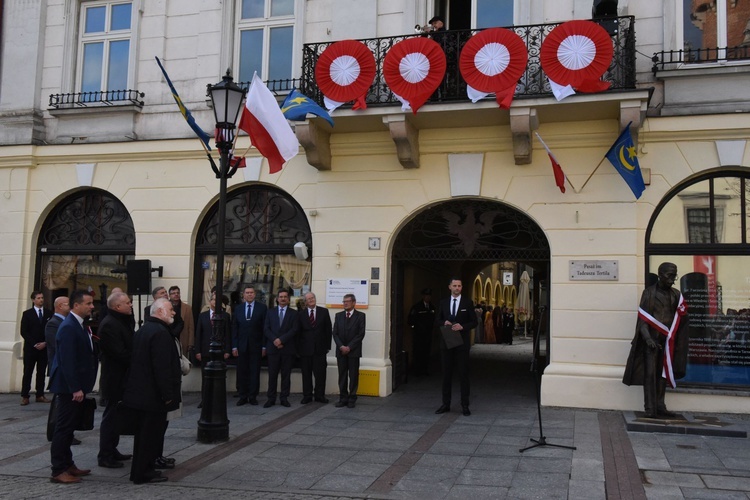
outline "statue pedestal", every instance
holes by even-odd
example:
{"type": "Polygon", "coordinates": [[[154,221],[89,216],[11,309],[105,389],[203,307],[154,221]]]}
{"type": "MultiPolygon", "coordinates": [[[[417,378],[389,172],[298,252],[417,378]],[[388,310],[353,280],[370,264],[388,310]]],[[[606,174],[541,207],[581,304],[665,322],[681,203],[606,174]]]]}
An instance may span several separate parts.
{"type": "Polygon", "coordinates": [[[690,413],[677,413],[675,417],[669,418],[650,418],[645,416],[644,412],[637,412],[627,411],[622,413],[625,418],[627,431],[636,432],[652,432],[697,435],[747,438],[747,432],[741,427],[729,420],[722,417],[711,415],[706,416],[694,415],[690,413]]]}

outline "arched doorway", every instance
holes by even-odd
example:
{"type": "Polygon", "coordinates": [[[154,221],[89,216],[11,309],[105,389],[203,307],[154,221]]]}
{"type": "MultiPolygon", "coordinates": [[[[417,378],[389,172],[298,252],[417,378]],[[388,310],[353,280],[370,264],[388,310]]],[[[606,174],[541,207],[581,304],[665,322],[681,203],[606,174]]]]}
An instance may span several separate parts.
{"type": "Polygon", "coordinates": [[[399,230],[392,247],[391,302],[391,336],[390,357],[393,365],[394,389],[406,379],[408,364],[404,341],[408,327],[406,317],[412,302],[419,298],[418,291],[426,287],[432,288],[435,303],[448,294],[447,284],[451,277],[462,278],[467,292],[484,293],[484,287],[475,280],[478,273],[489,265],[498,262],[514,262],[531,268],[535,271],[534,304],[549,305],[544,302],[549,295],[546,289],[549,275],[550,252],[548,240],[540,227],[525,214],[501,202],[476,198],[461,198],[434,204],[413,215],[399,230]]]}
{"type": "Polygon", "coordinates": [[[58,296],[67,296],[75,289],[87,289],[95,296],[95,309],[92,316],[95,327],[99,318],[99,313],[110,291],[116,286],[126,290],[127,278],[125,273],[126,261],[134,258],[136,240],[133,222],[127,209],[119,199],[104,190],[93,188],[76,191],[60,200],[52,209],[42,225],[38,238],[35,287],[43,293],[48,307],[58,296]]]}
{"type": "MultiPolygon", "coordinates": [[[[282,287],[292,289],[297,298],[310,289],[311,281],[312,234],[305,214],[300,206],[290,195],[274,186],[262,184],[247,184],[228,192],[224,239],[225,245],[224,288],[227,305],[232,307],[240,302],[243,284],[252,284],[256,286],[257,299],[272,306],[276,290],[282,287]],[[295,258],[294,245],[302,241],[308,248],[309,257],[305,260],[295,258]]],[[[199,311],[208,305],[211,289],[216,283],[216,244],[218,240],[218,199],[209,209],[199,226],[196,239],[193,296],[193,309],[199,311]]]]}

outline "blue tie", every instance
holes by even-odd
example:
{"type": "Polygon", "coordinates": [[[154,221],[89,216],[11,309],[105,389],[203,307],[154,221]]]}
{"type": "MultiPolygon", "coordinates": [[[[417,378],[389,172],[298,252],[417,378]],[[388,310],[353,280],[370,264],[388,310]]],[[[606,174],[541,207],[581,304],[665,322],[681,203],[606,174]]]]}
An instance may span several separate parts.
{"type": "Polygon", "coordinates": [[[247,303],[246,312],[246,320],[250,320],[252,315],[252,303],[248,304],[247,303]]]}

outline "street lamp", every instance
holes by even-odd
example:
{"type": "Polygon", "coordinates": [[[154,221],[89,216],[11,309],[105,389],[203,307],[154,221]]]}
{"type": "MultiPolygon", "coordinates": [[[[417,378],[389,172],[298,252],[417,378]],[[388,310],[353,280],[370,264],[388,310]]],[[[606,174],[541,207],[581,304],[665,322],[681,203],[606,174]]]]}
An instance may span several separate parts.
{"type": "Polygon", "coordinates": [[[229,421],[227,416],[226,375],[227,369],[223,354],[224,350],[225,318],[223,300],[224,258],[224,244],[226,209],[227,179],[232,177],[237,167],[230,167],[230,153],[234,139],[235,124],[241,109],[245,92],[242,88],[234,84],[229,68],[222,81],[208,88],[216,120],[216,145],[220,155],[220,161],[218,169],[211,159],[212,168],[220,180],[218,222],[218,233],[216,263],[216,290],[215,309],[209,353],[210,361],[203,367],[203,387],[201,416],[198,422],[198,441],[205,443],[212,443],[229,440],[229,421]]]}

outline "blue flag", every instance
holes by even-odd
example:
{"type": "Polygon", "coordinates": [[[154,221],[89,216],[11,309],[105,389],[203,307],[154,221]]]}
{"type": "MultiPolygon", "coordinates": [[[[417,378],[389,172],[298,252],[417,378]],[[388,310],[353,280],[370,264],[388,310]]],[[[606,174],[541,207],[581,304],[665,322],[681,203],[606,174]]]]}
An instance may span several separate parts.
{"type": "Polygon", "coordinates": [[[638,200],[645,189],[645,185],[636,155],[636,151],[630,131],[630,122],[606,154],[605,156],[614,167],[620,174],[628,185],[638,200]]]}
{"type": "Polygon", "coordinates": [[[197,125],[194,118],[189,110],[184,106],[167,73],[158,57],[154,56],[171,90],[174,99],[178,106],[181,113],[189,125],[201,141],[205,144],[206,148],[210,151],[211,149],[209,145],[210,136],[197,125]]]}
{"type": "Polygon", "coordinates": [[[305,120],[306,114],[310,113],[322,118],[329,122],[333,128],[334,123],[328,112],[316,103],[310,98],[294,89],[288,95],[281,106],[282,112],[287,120],[300,121],[305,120]]]}

